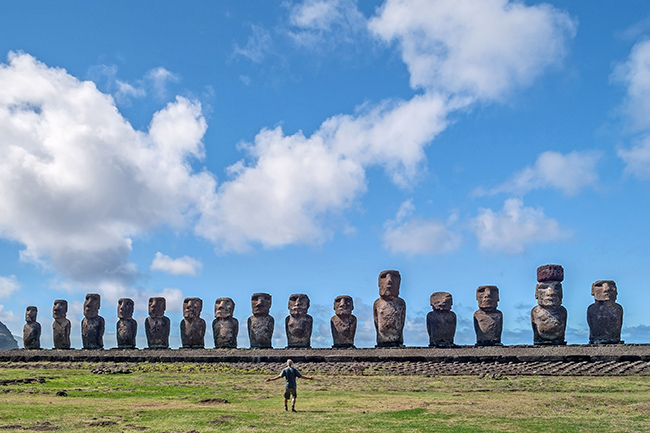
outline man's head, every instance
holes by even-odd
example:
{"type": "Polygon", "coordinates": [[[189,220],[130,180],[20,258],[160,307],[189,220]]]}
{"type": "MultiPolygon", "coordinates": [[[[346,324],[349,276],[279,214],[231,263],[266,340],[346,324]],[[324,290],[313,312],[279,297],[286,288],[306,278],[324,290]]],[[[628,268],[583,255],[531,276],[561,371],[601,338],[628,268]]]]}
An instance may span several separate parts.
{"type": "Polygon", "coordinates": [[[52,312],[54,320],[55,319],[61,319],[66,318],[66,316],[68,308],[68,304],[66,300],[64,300],[58,299],[60,300],[55,300],[54,303],[52,312]]]}
{"type": "Polygon", "coordinates": [[[558,307],[561,305],[563,296],[562,283],[558,281],[551,281],[547,282],[538,283],[536,287],[535,297],[538,301],[538,305],[544,307],[558,307]]]}
{"type": "Polygon", "coordinates": [[[32,323],[36,322],[37,314],[37,307],[33,306],[28,306],[26,309],[25,317],[25,321],[28,323],[32,323]]]}
{"type": "Polygon", "coordinates": [[[595,282],[592,286],[591,293],[594,297],[595,301],[601,301],[605,302],[610,301],[615,301],[617,298],[617,287],[615,282],[611,280],[600,280],[595,282]]]}
{"type": "Polygon", "coordinates": [[[133,315],[134,309],[134,301],[129,298],[120,298],[118,301],[117,314],[119,319],[131,319],[133,315]]]}
{"type": "Polygon", "coordinates": [[[268,316],[269,314],[272,303],[272,298],[270,294],[264,293],[254,293],[251,297],[251,304],[252,312],[254,316],[268,316]]]}
{"type": "Polygon", "coordinates": [[[160,318],[164,317],[164,313],[166,309],[166,299],[163,297],[150,297],[148,303],[148,312],[151,317],[156,318],[160,318]]]}
{"type": "Polygon", "coordinates": [[[287,359],[286,365],[289,367],[291,367],[295,364],[294,363],[291,359],[287,359]]]}
{"type": "Polygon", "coordinates": [[[192,320],[199,318],[202,310],[202,299],[195,297],[184,298],[183,307],[183,318],[192,320]]]}
{"type": "Polygon", "coordinates": [[[395,270],[383,270],[379,275],[378,279],[379,293],[380,297],[387,300],[391,300],[397,298],[399,294],[401,279],[400,273],[395,270]]]}
{"type": "Polygon", "coordinates": [[[215,318],[229,318],[233,316],[235,305],[234,301],[230,298],[226,297],[217,298],[215,302],[214,311],[215,318]]]}
{"type": "Polygon", "coordinates": [[[84,316],[87,318],[94,318],[99,315],[100,301],[100,294],[87,294],[85,298],[84,307],[84,316]]]}
{"type": "Polygon", "coordinates": [[[450,311],[452,307],[453,302],[451,294],[447,292],[436,292],[431,295],[430,299],[430,303],[433,309],[439,311],[450,311]]]}
{"type": "Polygon", "coordinates": [[[476,297],[478,304],[479,309],[486,311],[493,311],[497,309],[497,305],[499,300],[499,290],[497,286],[489,286],[481,286],[477,288],[476,293],[476,297]]]}
{"type": "Polygon", "coordinates": [[[347,295],[340,295],[335,298],[333,307],[336,315],[339,316],[350,316],[354,308],[354,305],[352,297],[347,295]]]}
{"type": "Polygon", "coordinates": [[[310,305],[310,301],[307,295],[303,294],[293,294],[289,296],[288,307],[291,316],[303,316],[307,314],[310,305]]]}

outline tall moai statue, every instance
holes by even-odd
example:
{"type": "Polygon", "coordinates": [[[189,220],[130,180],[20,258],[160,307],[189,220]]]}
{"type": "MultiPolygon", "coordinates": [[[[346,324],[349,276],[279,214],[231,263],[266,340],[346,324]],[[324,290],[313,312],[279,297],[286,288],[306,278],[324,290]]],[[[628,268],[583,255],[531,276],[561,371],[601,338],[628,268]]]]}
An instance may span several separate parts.
{"type": "Polygon", "coordinates": [[[195,297],[184,298],[183,307],[183,314],[184,318],[181,322],[180,327],[181,334],[182,348],[197,349],[202,349],[205,345],[204,341],[206,329],[206,321],[200,317],[203,303],[202,299],[195,297]]]}
{"type": "Polygon", "coordinates": [[[403,331],[405,323],[406,311],[406,305],[404,300],[399,295],[401,281],[401,277],[399,272],[395,270],[384,270],[379,275],[378,279],[379,293],[380,297],[373,303],[373,316],[376,333],[376,347],[403,347],[403,331]]]}
{"type": "Polygon", "coordinates": [[[621,331],[623,319],[623,307],[616,302],[617,296],[617,287],[615,282],[611,280],[599,280],[592,284],[591,294],[594,298],[595,302],[588,307],[587,314],[587,320],[589,327],[589,344],[613,344],[624,343],[621,340],[621,331]]]}
{"type": "Polygon", "coordinates": [[[226,297],[216,298],[214,309],[215,318],[212,323],[214,342],[215,348],[237,348],[237,337],[239,330],[239,323],[237,319],[233,317],[235,305],[234,301],[230,298],[226,297]]]}
{"type": "Polygon", "coordinates": [[[29,306],[26,308],[25,319],[25,324],[23,328],[23,345],[25,349],[40,349],[41,325],[36,321],[37,317],[37,307],[33,306],[29,306]]]}
{"type": "Polygon", "coordinates": [[[476,346],[488,346],[501,345],[501,339],[503,324],[503,313],[497,309],[499,298],[499,290],[497,286],[486,285],[478,287],[476,291],[476,298],[479,309],[473,314],[474,327],[476,335],[476,346]]]}
{"type": "Polygon", "coordinates": [[[151,297],[148,301],[148,311],[149,315],[145,320],[145,330],[147,341],[148,349],[169,349],[170,319],[164,315],[166,308],[166,299],[163,297],[151,297]]]}
{"type": "Polygon", "coordinates": [[[429,337],[429,347],[455,347],[454,340],[457,322],[457,318],[455,313],[451,311],[453,303],[453,299],[451,294],[447,292],[435,292],[430,297],[430,304],[433,310],[427,314],[426,320],[429,337]]]}
{"type": "Polygon", "coordinates": [[[68,304],[66,300],[59,299],[54,301],[52,312],[54,320],[52,325],[53,331],[53,343],[54,349],[70,349],[71,347],[70,337],[71,329],[71,323],[67,318],[68,304]]]}
{"type": "Polygon", "coordinates": [[[562,305],[563,292],[562,283],[564,276],[564,269],[559,265],[550,264],[541,266],[537,270],[537,282],[535,296],[539,304],[531,310],[531,324],[533,329],[534,345],[562,345],[566,344],[565,337],[565,332],[567,320],[567,311],[562,305]]]}
{"type": "Polygon", "coordinates": [[[251,306],[253,315],[248,318],[247,325],[250,344],[250,348],[272,348],[272,339],[274,328],[274,319],[270,314],[270,310],[272,303],[272,295],[265,293],[254,293],[251,297],[251,306]]]}
{"type": "Polygon", "coordinates": [[[129,298],[120,298],[118,301],[117,311],[118,319],[116,326],[116,333],[118,348],[121,349],[132,349],[136,348],[137,323],[135,319],[133,319],[134,305],[134,301],[129,298]]]}
{"type": "Polygon", "coordinates": [[[357,318],[352,313],[354,306],[352,297],[347,295],[340,295],[335,298],[333,306],[335,313],[331,318],[330,322],[334,348],[353,348],[357,325],[357,318]]]}
{"type": "Polygon", "coordinates": [[[99,294],[87,294],[85,298],[84,307],[84,318],[81,323],[82,344],[84,349],[103,349],[103,337],[105,329],[105,322],[103,317],[99,316],[99,311],[101,303],[101,299],[99,294]]]}
{"type": "Polygon", "coordinates": [[[310,306],[310,301],[307,295],[303,294],[293,294],[289,296],[288,307],[290,313],[285,319],[285,328],[287,339],[287,348],[311,348],[311,337],[313,325],[313,318],[307,313],[310,306]]]}

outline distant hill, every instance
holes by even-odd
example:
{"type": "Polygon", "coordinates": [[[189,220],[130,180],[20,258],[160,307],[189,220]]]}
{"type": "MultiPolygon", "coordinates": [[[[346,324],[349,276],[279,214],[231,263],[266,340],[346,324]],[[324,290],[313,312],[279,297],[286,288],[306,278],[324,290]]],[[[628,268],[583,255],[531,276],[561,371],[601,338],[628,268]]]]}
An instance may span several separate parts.
{"type": "Polygon", "coordinates": [[[0,350],[17,349],[18,347],[17,341],[16,341],[7,327],[0,321],[0,350]]]}

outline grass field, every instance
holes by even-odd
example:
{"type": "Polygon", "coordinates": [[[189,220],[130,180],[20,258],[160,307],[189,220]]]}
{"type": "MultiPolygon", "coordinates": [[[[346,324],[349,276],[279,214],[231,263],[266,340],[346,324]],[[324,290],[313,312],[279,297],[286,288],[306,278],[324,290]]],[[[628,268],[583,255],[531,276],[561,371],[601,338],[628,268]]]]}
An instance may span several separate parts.
{"type": "Polygon", "coordinates": [[[298,413],[284,412],[282,404],[283,381],[267,383],[263,380],[270,376],[253,371],[238,371],[223,365],[196,366],[189,364],[148,364],[130,365],[130,374],[95,374],[104,371],[90,364],[71,369],[26,369],[0,363],[0,431],[155,432],[271,431],[284,432],[355,432],[378,431],[413,432],[650,432],[650,376],[598,377],[549,377],[531,376],[488,378],[471,377],[363,376],[320,375],[315,371],[316,380],[298,382],[298,413]]]}

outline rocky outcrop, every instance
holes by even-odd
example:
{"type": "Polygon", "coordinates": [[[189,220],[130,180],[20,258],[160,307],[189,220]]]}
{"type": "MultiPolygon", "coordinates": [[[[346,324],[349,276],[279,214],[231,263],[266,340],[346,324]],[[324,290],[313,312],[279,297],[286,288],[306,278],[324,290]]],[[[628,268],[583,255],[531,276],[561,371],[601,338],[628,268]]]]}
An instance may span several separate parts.
{"type": "Polygon", "coordinates": [[[0,350],[17,349],[18,347],[17,341],[16,341],[7,327],[0,321],[0,350]]]}

